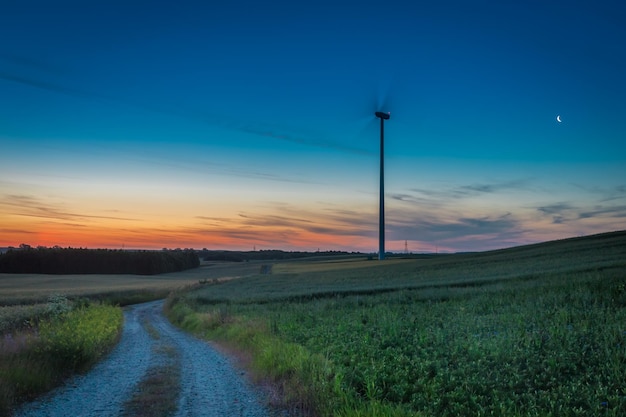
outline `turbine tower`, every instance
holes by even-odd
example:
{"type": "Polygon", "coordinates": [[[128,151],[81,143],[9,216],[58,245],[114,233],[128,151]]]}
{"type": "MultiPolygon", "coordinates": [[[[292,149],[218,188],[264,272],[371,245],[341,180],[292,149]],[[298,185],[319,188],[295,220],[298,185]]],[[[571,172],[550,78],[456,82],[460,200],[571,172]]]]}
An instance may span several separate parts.
{"type": "Polygon", "coordinates": [[[379,253],[378,260],[385,260],[385,233],[384,198],[384,121],[390,119],[390,113],[386,113],[378,111],[374,113],[376,117],[380,118],[380,184],[379,191],[380,189],[379,200],[379,253]]]}

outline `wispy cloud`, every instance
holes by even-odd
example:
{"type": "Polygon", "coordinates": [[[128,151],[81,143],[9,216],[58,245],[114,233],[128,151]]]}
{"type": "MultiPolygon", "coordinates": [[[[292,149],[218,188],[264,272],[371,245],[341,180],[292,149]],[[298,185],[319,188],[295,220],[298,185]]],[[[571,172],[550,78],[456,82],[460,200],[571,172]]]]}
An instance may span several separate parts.
{"type": "Polygon", "coordinates": [[[41,77],[25,76],[0,70],[0,79],[13,82],[32,87],[85,99],[94,99],[115,102],[156,113],[165,114],[204,123],[213,126],[292,143],[319,148],[332,149],[342,152],[361,155],[373,155],[372,151],[342,144],[336,141],[323,138],[327,136],[319,132],[301,133],[292,128],[264,123],[254,123],[216,114],[206,114],[199,112],[188,111],[129,100],[124,98],[81,89],[69,86],[56,82],[51,82],[41,77]]]}
{"type": "Polygon", "coordinates": [[[588,210],[582,209],[578,214],[579,218],[610,217],[613,218],[626,218],[626,205],[619,205],[617,206],[596,206],[593,208],[588,210]]]}
{"type": "Polygon", "coordinates": [[[273,127],[268,125],[248,123],[237,128],[238,130],[247,133],[302,145],[323,148],[332,149],[348,153],[363,155],[372,155],[375,153],[361,148],[344,145],[334,141],[323,139],[324,135],[319,132],[310,133],[306,135],[295,133],[287,133],[285,128],[273,127]]]}
{"type": "Polygon", "coordinates": [[[562,224],[583,219],[600,218],[626,218],[626,205],[612,205],[600,204],[592,206],[588,205],[584,207],[577,206],[567,202],[560,202],[535,208],[544,215],[551,216],[554,224],[562,224]]]}
{"type": "Polygon", "coordinates": [[[108,97],[95,93],[88,92],[73,88],[30,77],[12,74],[4,72],[0,72],[0,79],[10,81],[37,88],[55,92],[82,98],[90,98],[109,99],[108,97]]]}
{"type": "Polygon", "coordinates": [[[390,195],[397,200],[409,202],[418,202],[418,203],[435,200],[445,201],[469,198],[487,194],[491,194],[502,193],[527,189],[530,185],[530,179],[518,179],[513,181],[486,183],[478,183],[463,185],[447,188],[436,189],[418,188],[410,188],[407,193],[390,195]]]}
{"type": "MultiPolygon", "coordinates": [[[[238,214],[238,220],[216,218],[202,218],[213,228],[210,233],[219,232],[232,238],[249,240],[265,231],[266,235],[280,236],[284,239],[297,239],[303,236],[318,236],[319,240],[329,241],[349,238],[357,241],[361,245],[372,245],[371,250],[375,250],[375,241],[378,231],[378,218],[375,212],[368,210],[360,211],[329,207],[314,211],[308,211],[288,205],[276,205],[271,213],[265,214],[246,212],[238,214]]],[[[432,243],[455,250],[476,250],[485,246],[496,248],[513,246],[525,232],[522,221],[509,212],[485,216],[455,216],[450,212],[436,212],[438,211],[418,212],[397,207],[388,211],[386,226],[388,241],[402,241],[407,240],[432,243]]]]}
{"type": "Polygon", "coordinates": [[[449,213],[442,213],[438,214],[430,213],[398,212],[388,223],[388,227],[391,233],[391,238],[397,240],[408,239],[426,241],[438,241],[453,240],[461,238],[473,239],[478,235],[486,235],[499,236],[508,240],[514,235],[518,235],[522,229],[520,221],[510,213],[495,215],[475,217],[451,217],[449,213]]]}
{"type": "Polygon", "coordinates": [[[67,72],[60,66],[48,60],[43,60],[26,55],[11,53],[0,53],[0,59],[12,65],[25,69],[30,69],[56,75],[60,75],[67,72]]]}
{"type": "Polygon", "coordinates": [[[552,222],[555,224],[561,224],[565,222],[569,219],[577,217],[570,214],[576,209],[568,203],[562,202],[552,204],[538,207],[536,209],[541,213],[552,217],[552,222]]]}
{"type": "Polygon", "coordinates": [[[604,203],[621,199],[626,200],[626,185],[620,185],[612,187],[608,187],[596,186],[591,187],[586,185],[576,184],[572,184],[577,188],[581,190],[585,193],[590,195],[594,195],[598,196],[600,202],[604,203]]]}
{"type": "Polygon", "coordinates": [[[50,219],[70,221],[79,221],[89,219],[101,219],[127,221],[137,221],[139,219],[116,216],[108,216],[79,213],[67,210],[60,206],[46,202],[41,199],[27,195],[5,194],[1,202],[0,200],[0,205],[5,207],[2,211],[8,214],[20,216],[50,219]]]}
{"type": "Polygon", "coordinates": [[[319,211],[307,210],[284,204],[276,204],[271,206],[267,213],[253,212],[242,212],[237,215],[238,220],[200,216],[196,217],[210,225],[216,227],[226,233],[240,235],[242,231],[258,233],[264,230],[273,233],[303,233],[316,235],[339,236],[366,236],[371,237],[377,224],[375,215],[371,212],[330,208],[320,209],[319,211]],[[234,222],[237,226],[233,227],[234,222]]]}
{"type": "Polygon", "coordinates": [[[529,180],[525,179],[519,179],[517,180],[494,183],[479,183],[467,185],[460,186],[459,190],[469,195],[473,195],[489,193],[495,193],[504,191],[517,190],[523,189],[527,188],[529,184],[529,180]]]}
{"type": "Polygon", "coordinates": [[[0,229],[0,234],[7,234],[5,235],[14,234],[35,234],[34,232],[29,230],[23,229],[2,228],[0,228],[0,229]]]}
{"type": "Polygon", "coordinates": [[[167,160],[164,158],[138,158],[125,154],[122,156],[126,159],[139,161],[153,165],[158,165],[173,168],[177,170],[183,170],[194,173],[199,173],[223,176],[245,178],[265,181],[287,183],[310,184],[316,184],[320,182],[305,178],[293,176],[279,175],[275,173],[257,170],[251,170],[240,168],[232,164],[217,163],[212,161],[207,161],[187,159],[177,161],[167,160]]]}

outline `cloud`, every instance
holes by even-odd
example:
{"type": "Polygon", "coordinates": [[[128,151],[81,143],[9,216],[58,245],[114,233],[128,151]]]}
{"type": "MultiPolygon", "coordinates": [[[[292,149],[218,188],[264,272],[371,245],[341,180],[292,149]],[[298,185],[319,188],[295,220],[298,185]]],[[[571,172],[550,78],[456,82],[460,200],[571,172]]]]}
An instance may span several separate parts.
{"type": "Polygon", "coordinates": [[[410,211],[396,211],[387,221],[388,240],[401,241],[405,240],[419,243],[422,247],[434,250],[435,246],[453,251],[471,251],[504,248],[517,245],[524,241],[524,237],[527,231],[522,220],[509,212],[484,216],[456,216],[452,213],[443,211],[423,212],[417,213],[410,211]]]}
{"type": "MultiPolygon", "coordinates": [[[[233,220],[208,218],[211,225],[217,227],[209,232],[225,235],[235,239],[243,239],[247,241],[261,235],[267,235],[274,239],[278,236],[288,239],[282,243],[287,244],[291,240],[309,236],[318,236],[318,240],[339,240],[348,238],[355,239],[361,247],[365,241],[374,242],[378,232],[378,217],[376,212],[353,210],[338,208],[325,208],[315,211],[309,211],[283,204],[271,207],[271,213],[267,214],[244,212],[238,214],[237,226],[233,226],[233,220]]],[[[484,247],[497,248],[512,246],[518,243],[524,232],[522,221],[509,212],[485,216],[455,216],[450,213],[434,210],[428,213],[396,208],[387,211],[386,226],[388,242],[406,240],[435,243],[453,250],[477,250],[484,247]]]]}
{"type": "Polygon", "coordinates": [[[568,203],[564,202],[559,202],[553,204],[542,206],[536,207],[537,210],[544,215],[551,216],[553,224],[562,224],[567,222],[578,217],[575,213],[577,209],[573,206],[568,203]]]}
{"type": "Polygon", "coordinates": [[[23,229],[17,229],[1,228],[0,230],[0,234],[7,234],[5,235],[12,234],[35,234],[35,232],[23,229]]]}
{"type": "Polygon", "coordinates": [[[374,155],[374,152],[360,148],[348,146],[329,140],[321,139],[322,133],[313,133],[305,136],[295,133],[285,133],[286,129],[282,129],[260,124],[247,124],[236,128],[243,132],[265,137],[307,146],[333,149],[348,153],[363,155],[374,155]]]}
{"type": "MultiPolygon", "coordinates": [[[[207,216],[203,216],[199,215],[194,217],[201,220],[204,220],[214,222],[227,222],[232,220],[229,218],[221,217],[207,216]]],[[[242,216],[241,213],[240,216],[242,216]]]]}
{"type": "Polygon", "coordinates": [[[91,98],[108,99],[106,96],[59,85],[57,84],[39,80],[32,78],[11,74],[4,72],[0,72],[0,79],[14,82],[29,86],[73,96],[81,98],[91,98]]]}
{"type": "Polygon", "coordinates": [[[100,219],[130,221],[139,221],[138,219],[115,216],[107,216],[83,214],[69,211],[50,203],[47,203],[33,196],[23,195],[9,194],[4,196],[3,200],[0,202],[0,206],[4,206],[8,208],[2,211],[9,214],[28,217],[42,218],[69,221],[83,221],[87,219],[100,219]]]}
{"type": "Polygon", "coordinates": [[[445,214],[419,214],[406,212],[398,213],[395,217],[390,219],[387,223],[393,239],[408,239],[430,241],[452,239],[480,235],[507,235],[507,239],[511,237],[511,233],[516,234],[520,227],[520,222],[510,213],[491,216],[471,217],[449,217],[445,214]]]}
{"type": "Polygon", "coordinates": [[[283,228],[288,228],[315,234],[327,235],[358,236],[371,236],[373,227],[377,224],[375,218],[371,212],[361,212],[346,210],[325,209],[320,212],[309,212],[295,209],[288,207],[277,208],[277,213],[265,215],[248,213],[244,215],[244,224],[248,226],[260,227],[283,228]]]}
{"type": "Polygon", "coordinates": [[[320,132],[297,133],[293,128],[282,127],[261,123],[246,122],[229,117],[217,115],[211,115],[191,112],[150,104],[142,103],[122,98],[74,88],[36,78],[4,72],[0,72],[0,79],[18,83],[28,86],[81,98],[104,100],[111,102],[115,102],[153,112],[170,115],[203,123],[222,128],[274,139],[287,142],[313,147],[338,150],[342,152],[361,155],[372,155],[376,153],[364,149],[345,145],[332,140],[324,139],[320,132]]]}
{"type": "Polygon", "coordinates": [[[568,203],[562,202],[558,202],[560,203],[556,203],[544,206],[537,207],[537,210],[545,214],[550,215],[561,214],[565,211],[569,211],[575,208],[568,203]]]}
{"type": "Polygon", "coordinates": [[[582,190],[586,193],[592,195],[596,195],[600,197],[599,202],[606,202],[624,199],[626,200],[626,185],[620,185],[606,188],[601,186],[597,186],[591,187],[583,185],[577,184],[572,184],[576,187],[582,190]]]}
{"type": "Polygon", "coordinates": [[[283,234],[283,236],[291,236],[297,234],[343,236],[372,237],[377,227],[377,219],[374,213],[367,211],[362,212],[353,210],[326,208],[315,211],[297,208],[290,205],[277,203],[270,206],[271,212],[266,214],[255,212],[238,212],[236,221],[232,219],[196,216],[197,219],[205,221],[211,226],[230,236],[245,236],[247,240],[251,234],[258,237],[260,232],[268,234],[283,234]]]}
{"type": "Polygon", "coordinates": [[[400,194],[392,195],[391,197],[401,201],[414,202],[422,202],[430,200],[440,200],[445,201],[475,197],[485,194],[490,194],[527,189],[530,181],[526,179],[520,179],[505,182],[483,183],[478,183],[458,186],[450,188],[436,189],[412,188],[408,191],[418,194],[400,194]]]}
{"type": "MultiPolygon", "coordinates": [[[[535,208],[544,215],[551,216],[554,224],[562,224],[582,219],[599,218],[626,218],[626,205],[596,205],[592,207],[578,207],[566,202],[560,202],[535,208]]],[[[601,200],[604,202],[607,200],[601,200]]]]}
{"type": "Polygon", "coordinates": [[[615,206],[609,207],[597,206],[589,210],[579,211],[578,216],[581,219],[599,217],[622,218],[626,218],[626,204],[621,206],[615,206]]]}
{"type": "Polygon", "coordinates": [[[422,191],[418,190],[413,190],[426,196],[418,196],[414,194],[404,193],[393,193],[386,195],[394,200],[407,203],[418,204],[422,204],[433,205],[438,198],[436,192],[432,192],[425,190],[422,191]],[[429,198],[430,195],[434,198],[429,198]]]}
{"type": "Polygon", "coordinates": [[[62,74],[66,72],[65,70],[49,61],[45,61],[27,56],[11,53],[5,53],[0,55],[0,59],[6,61],[10,64],[16,65],[22,68],[33,69],[53,74],[62,74]]]}
{"type": "Polygon", "coordinates": [[[519,180],[496,183],[482,183],[460,186],[459,189],[461,192],[465,192],[470,195],[475,195],[487,193],[494,193],[502,191],[515,190],[523,189],[527,187],[528,180],[517,179],[519,180]]]}

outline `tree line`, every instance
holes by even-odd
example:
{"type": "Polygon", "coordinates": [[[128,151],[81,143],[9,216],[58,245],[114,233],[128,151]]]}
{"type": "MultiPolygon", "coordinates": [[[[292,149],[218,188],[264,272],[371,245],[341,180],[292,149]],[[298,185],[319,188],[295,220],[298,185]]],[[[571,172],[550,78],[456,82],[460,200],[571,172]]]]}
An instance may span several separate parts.
{"type": "Polygon", "coordinates": [[[189,249],[185,250],[137,251],[102,249],[60,248],[46,248],[42,247],[34,248],[23,245],[18,249],[10,249],[0,256],[0,273],[31,273],[54,274],[128,274],[149,275],[180,271],[197,267],[201,264],[199,258],[194,250],[189,249]]]}

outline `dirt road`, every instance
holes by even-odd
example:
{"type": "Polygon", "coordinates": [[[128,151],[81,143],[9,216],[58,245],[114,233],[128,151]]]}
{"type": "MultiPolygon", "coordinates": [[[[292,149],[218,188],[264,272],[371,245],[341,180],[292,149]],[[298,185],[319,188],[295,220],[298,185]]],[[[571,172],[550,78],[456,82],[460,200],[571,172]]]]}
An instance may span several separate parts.
{"type": "Polygon", "coordinates": [[[138,391],[138,384],[151,370],[163,365],[167,361],[175,358],[179,373],[178,383],[170,388],[177,391],[176,411],[170,414],[177,417],[239,416],[258,417],[271,415],[270,411],[264,406],[259,393],[244,380],[242,372],[233,367],[229,360],[213,349],[210,345],[183,332],[171,325],[161,313],[163,301],[134,305],[125,309],[125,323],[121,340],[114,350],[88,373],[71,379],[63,386],[34,402],[26,404],[16,411],[15,416],[24,417],[85,416],[133,416],[133,411],[129,409],[129,401],[138,391]]]}

